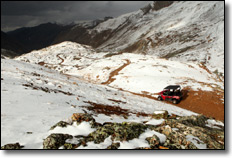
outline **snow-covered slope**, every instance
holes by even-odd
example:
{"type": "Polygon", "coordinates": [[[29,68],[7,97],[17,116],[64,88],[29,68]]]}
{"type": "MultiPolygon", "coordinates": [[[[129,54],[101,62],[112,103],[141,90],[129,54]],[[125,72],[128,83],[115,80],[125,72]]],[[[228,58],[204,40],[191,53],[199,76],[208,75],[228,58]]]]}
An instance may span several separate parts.
{"type": "MultiPolygon", "coordinates": [[[[103,37],[108,39],[102,43],[98,48],[99,50],[110,51],[115,51],[132,52],[142,54],[148,54],[173,60],[186,61],[197,61],[205,64],[211,71],[223,76],[224,70],[224,2],[212,1],[180,1],[174,3],[167,7],[162,8],[159,10],[155,10],[155,3],[151,3],[150,9],[145,12],[141,10],[123,15],[117,18],[109,20],[100,24],[91,31],[93,35],[95,33],[100,34],[105,31],[109,31],[103,37]]],[[[157,3],[163,3],[162,1],[157,3]]]]}
{"type": "MultiPolygon", "coordinates": [[[[42,67],[38,65],[26,63],[9,59],[1,59],[1,144],[20,142],[26,148],[42,148],[42,141],[50,134],[49,131],[50,127],[59,121],[64,120],[68,121],[70,117],[73,113],[85,113],[83,112],[93,113],[96,121],[101,123],[108,122],[114,122],[132,121],[134,122],[151,121],[153,120],[149,117],[136,116],[137,112],[150,114],[157,110],[167,110],[170,115],[174,114],[182,116],[194,115],[196,113],[171,105],[135,95],[102,85],[98,85],[89,83],[79,80],[79,78],[65,75],[53,70],[42,67]],[[128,110],[129,116],[126,120],[123,116],[111,114],[112,115],[99,114],[84,108],[93,104],[96,104],[116,107],[128,110]]],[[[88,125],[83,125],[82,129],[87,129],[83,131],[88,133],[88,125]]]]}
{"type": "Polygon", "coordinates": [[[142,93],[142,91],[153,93],[158,93],[167,85],[179,84],[183,87],[191,87],[192,89],[213,90],[212,88],[218,88],[223,89],[224,84],[219,80],[215,74],[211,73],[200,64],[196,63],[173,61],[162,59],[149,55],[142,55],[126,53],[121,54],[115,53],[97,53],[90,47],[71,42],[64,42],[59,44],[21,56],[15,59],[19,60],[42,65],[69,75],[79,76],[85,80],[100,84],[106,84],[115,88],[120,88],[138,93],[142,93]]]}

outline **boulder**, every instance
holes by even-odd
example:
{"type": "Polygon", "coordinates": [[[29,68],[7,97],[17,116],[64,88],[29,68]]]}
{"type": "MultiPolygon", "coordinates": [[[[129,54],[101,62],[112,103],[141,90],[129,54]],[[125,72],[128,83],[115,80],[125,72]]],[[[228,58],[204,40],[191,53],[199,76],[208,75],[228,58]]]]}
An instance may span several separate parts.
{"type": "Polygon", "coordinates": [[[89,136],[93,138],[95,144],[96,143],[100,143],[104,141],[107,137],[112,136],[112,140],[117,141],[126,141],[131,140],[135,138],[138,138],[147,128],[147,126],[143,124],[139,123],[131,122],[124,122],[122,123],[109,123],[103,124],[103,126],[102,127],[98,127],[97,130],[89,134],[89,136]]]}
{"type": "Polygon", "coordinates": [[[94,121],[95,123],[95,119],[89,114],[83,113],[74,113],[71,118],[73,122],[74,121],[75,121],[79,123],[80,123],[84,121],[89,122],[90,121],[94,121]]]}
{"type": "Polygon", "coordinates": [[[66,134],[52,134],[50,135],[44,140],[43,145],[43,149],[60,149],[58,148],[65,144],[65,141],[68,139],[72,139],[73,137],[73,136],[66,134]]]}
{"type": "Polygon", "coordinates": [[[182,123],[183,123],[183,124],[191,126],[191,125],[194,126],[205,127],[206,123],[206,122],[208,119],[206,116],[202,115],[191,115],[193,116],[188,116],[182,117],[177,121],[182,123]]]}
{"type": "Polygon", "coordinates": [[[97,128],[95,127],[101,126],[101,124],[96,122],[94,118],[89,114],[85,113],[74,113],[71,118],[72,119],[72,123],[75,122],[78,124],[79,124],[84,121],[87,122],[89,122],[92,128],[97,128]]]}
{"type": "Polygon", "coordinates": [[[14,143],[16,144],[7,144],[1,147],[2,150],[9,150],[20,149],[24,147],[22,146],[18,143],[14,143]]]}
{"type": "MultiPolygon", "coordinates": [[[[115,141],[105,149],[117,149],[121,146],[119,142],[128,141],[137,138],[148,129],[153,130],[157,132],[166,136],[166,139],[163,143],[157,135],[145,138],[149,145],[149,147],[140,147],[135,149],[197,149],[202,147],[195,144],[196,140],[200,143],[204,144],[204,148],[213,149],[224,149],[224,128],[220,129],[212,128],[205,126],[206,123],[209,118],[202,115],[184,116],[178,116],[170,117],[167,111],[155,111],[152,117],[156,119],[164,119],[163,123],[159,125],[148,125],[144,123],[130,122],[115,123],[109,122],[105,122],[103,125],[94,121],[96,120],[89,114],[82,114],[77,113],[73,114],[71,125],[75,122],[79,124],[84,121],[88,122],[97,129],[87,136],[78,135],[74,137],[78,138],[78,144],[72,144],[66,140],[71,139],[73,136],[66,134],[52,134],[45,139],[43,143],[43,149],[58,149],[62,147],[64,149],[74,149],[81,145],[83,146],[87,146],[88,142],[93,142],[97,144],[104,142],[106,138],[111,137],[111,141],[115,141]],[[194,139],[189,139],[189,135],[194,138],[194,139]]],[[[53,129],[58,126],[61,127],[66,127],[69,123],[62,121],[60,121],[50,129],[53,129]]]]}
{"type": "Polygon", "coordinates": [[[158,149],[158,147],[160,143],[160,139],[155,135],[151,136],[153,137],[147,137],[146,140],[149,144],[152,150],[153,149],[158,149]]]}
{"type": "Polygon", "coordinates": [[[170,6],[174,1],[155,1],[153,4],[152,10],[158,11],[159,10],[166,7],[170,6]]]}
{"type": "Polygon", "coordinates": [[[111,145],[106,148],[107,149],[118,149],[120,147],[120,143],[112,143],[111,145]]]}
{"type": "Polygon", "coordinates": [[[50,130],[52,130],[57,127],[63,127],[61,128],[67,127],[68,124],[69,126],[69,123],[62,121],[59,122],[50,128],[50,130]]]}

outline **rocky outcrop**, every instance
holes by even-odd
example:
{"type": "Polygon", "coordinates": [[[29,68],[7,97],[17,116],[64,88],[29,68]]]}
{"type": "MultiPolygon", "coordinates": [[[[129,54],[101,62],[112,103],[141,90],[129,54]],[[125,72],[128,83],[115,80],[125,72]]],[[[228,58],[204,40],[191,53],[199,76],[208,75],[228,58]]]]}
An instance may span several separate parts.
{"type": "Polygon", "coordinates": [[[148,13],[152,8],[153,7],[149,4],[143,8],[140,9],[143,11],[144,15],[148,13]]]}
{"type": "Polygon", "coordinates": [[[169,6],[175,2],[173,1],[155,1],[153,4],[152,10],[155,10],[156,11],[169,6]]]}
{"type": "Polygon", "coordinates": [[[82,113],[74,113],[71,118],[72,120],[72,125],[75,121],[77,124],[77,125],[84,121],[87,122],[89,122],[92,128],[95,128],[101,126],[101,124],[96,122],[94,118],[89,114],[85,113],[84,114],[82,113]]]}
{"type": "MultiPolygon", "coordinates": [[[[60,148],[67,149],[74,149],[80,146],[87,146],[87,142],[92,142],[96,144],[99,144],[105,141],[105,139],[110,137],[112,141],[112,144],[105,148],[108,149],[118,149],[120,146],[120,142],[132,140],[138,137],[148,129],[157,132],[166,136],[166,140],[161,140],[158,135],[154,135],[145,139],[149,145],[149,147],[140,147],[135,149],[203,149],[203,147],[209,149],[224,149],[224,128],[211,128],[206,126],[208,118],[202,115],[186,116],[183,117],[179,116],[174,117],[169,115],[164,111],[163,113],[159,111],[151,117],[158,116],[164,120],[163,124],[157,125],[150,125],[142,123],[129,122],[117,123],[108,122],[103,124],[97,123],[93,117],[89,114],[81,114],[77,113],[72,116],[72,122],[80,123],[84,121],[89,123],[97,129],[87,136],[73,136],[65,134],[52,134],[45,139],[43,144],[45,149],[56,149],[60,148]],[[77,144],[73,144],[66,142],[67,139],[71,139],[75,137],[79,140],[77,144]]],[[[56,126],[64,127],[68,124],[64,122],[60,122],[51,128],[53,129],[56,126]]]]}
{"type": "MultiPolygon", "coordinates": [[[[112,141],[111,145],[109,145],[104,149],[116,149],[120,148],[121,142],[130,141],[139,138],[141,134],[148,130],[153,131],[158,134],[153,135],[145,138],[145,140],[149,146],[139,147],[134,149],[200,149],[224,149],[224,127],[212,128],[207,126],[207,122],[208,118],[202,115],[184,116],[176,116],[174,117],[167,114],[165,110],[163,113],[160,111],[155,113],[160,117],[158,118],[164,120],[161,124],[157,125],[146,124],[146,122],[142,123],[132,122],[127,122],[117,123],[107,122],[103,124],[96,122],[94,118],[89,114],[77,113],[73,114],[71,122],[68,123],[64,121],[61,121],[51,127],[51,130],[57,127],[64,128],[73,124],[74,123],[79,124],[82,122],[89,122],[92,127],[97,129],[86,136],[80,135],[73,135],[58,133],[53,133],[48,136],[43,142],[43,149],[75,149],[81,146],[85,147],[91,142],[95,144],[99,144],[110,138],[112,141]],[[164,136],[163,139],[160,135],[164,136]],[[72,141],[73,139],[78,141],[72,141]]],[[[20,149],[24,147],[18,143],[13,144],[7,144],[1,147],[1,149],[20,149]]],[[[154,117],[154,114],[149,117],[154,117]]]]}
{"type": "Polygon", "coordinates": [[[117,141],[128,141],[138,137],[149,127],[143,124],[132,122],[124,122],[122,123],[107,123],[105,124],[101,127],[97,128],[97,130],[89,134],[89,135],[96,144],[98,144],[104,141],[107,137],[111,136],[112,140],[117,141]]]}
{"type": "Polygon", "coordinates": [[[53,134],[49,135],[44,141],[43,144],[43,149],[60,149],[58,148],[65,144],[65,140],[73,138],[71,135],[65,134],[53,134]]]}
{"type": "Polygon", "coordinates": [[[16,144],[7,144],[1,147],[2,150],[8,150],[21,149],[24,147],[22,146],[18,143],[14,143],[16,144]]]}

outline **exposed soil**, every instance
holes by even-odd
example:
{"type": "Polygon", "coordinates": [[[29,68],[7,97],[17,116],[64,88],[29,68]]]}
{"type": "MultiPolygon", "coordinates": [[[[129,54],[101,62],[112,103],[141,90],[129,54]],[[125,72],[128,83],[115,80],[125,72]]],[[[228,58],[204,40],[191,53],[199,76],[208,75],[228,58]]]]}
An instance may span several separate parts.
{"type": "MultiPolygon", "coordinates": [[[[218,91],[219,90],[211,91],[202,91],[200,90],[196,91],[190,89],[190,88],[186,88],[182,90],[183,96],[183,98],[181,102],[177,104],[173,104],[173,103],[166,101],[165,102],[172,105],[176,106],[201,114],[205,115],[205,116],[214,118],[218,120],[224,121],[224,92],[218,91]]],[[[120,87],[119,90],[126,92],[128,92],[134,95],[140,96],[155,100],[159,100],[155,97],[151,95],[154,95],[158,93],[155,93],[149,94],[148,92],[146,93],[137,93],[121,89],[120,87]]]]}
{"type": "Polygon", "coordinates": [[[128,117],[129,115],[129,110],[120,108],[121,107],[115,106],[111,106],[107,105],[99,104],[92,102],[88,101],[84,103],[88,103],[93,106],[84,106],[89,110],[96,112],[94,113],[99,113],[104,114],[109,116],[110,115],[114,115],[112,114],[119,115],[123,115],[124,117],[128,117]]]}
{"type": "MultiPolygon", "coordinates": [[[[184,89],[182,90],[183,94],[183,98],[181,102],[177,104],[174,104],[170,102],[166,101],[165,102],[182,108],[185,109],[201,114],[202,114],[208,117],[212,117],[218,120],[224,121],[224,101],[221,99],[224,98],[224,93],[217,91],[204,91],[198,90],[200,91],[194,91],[190,89],[184,89]]],[[[152,99],[157,100],[157,98],[147,94],[141,94],[130,92],[131,93],[135,95],[137,95],[145,97],[152,99]]]]}
{"type": "Polygon", "coordinates": [[[202,114],[208,117],[212,117],[218,120],[224,121],[224,93],[223,93],[219,91],[204,91],[198,90],[200,91],[194,91],[190,89],[183,89],[183,93],[184,95],[183,99],[179,104],[175,104],[176,106],[193,111],[194,112],[202,114]]]}
{"type": "Polygon", "coordinates": [[[107,100],[112,101],[118,103],[126,104],[127,103],[120,100],[110,99],[107,100]]]}
{"type": "Polygon", "coordinates": [[[131,114],[136,114],[136,116],[149,116],[152,114],[148,114],[140,112],[134,112],[127,110],[129,109],[124,109],[118,106],[113,106],[101,104],[96,103],[88,101],[84,101],[84,102],[89,104],[92,106],[82,106],[84,107],[91,111],[95,111],[93,112],[100,114],[104,114],[108,116],[112,115],[116,115],[123,116],[125,118],[126,118],[131,114]]]}

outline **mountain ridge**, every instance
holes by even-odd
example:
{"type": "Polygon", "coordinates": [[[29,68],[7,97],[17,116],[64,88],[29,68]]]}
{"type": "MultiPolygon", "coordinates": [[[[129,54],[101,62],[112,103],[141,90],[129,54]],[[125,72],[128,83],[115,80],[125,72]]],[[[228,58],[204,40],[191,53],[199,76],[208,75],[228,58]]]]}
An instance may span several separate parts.
{"type": "Polygon", "coordinates": [[[171,60],[190,61],[197,61],[204,64],[211,72],[219,72],[224,75],[224,68],[221,63],[224,63],[224,47],[222,47],[224,42],[224,34],[220,33],[224,31],[224,6],[223,2],[155,2],[137,11],[125,14],[113,19],[108,20],[98,25],[92,29],[90,29],[78,32],[77,30],[67,30],[67,32],[56,38],[60,39],[53,43],[58,43],[67,40],[83,44],[90,45],[98,51],[123,52],[154,55],[162,58],[166,58],[171,60]]]}

